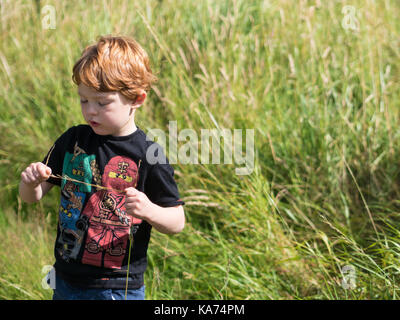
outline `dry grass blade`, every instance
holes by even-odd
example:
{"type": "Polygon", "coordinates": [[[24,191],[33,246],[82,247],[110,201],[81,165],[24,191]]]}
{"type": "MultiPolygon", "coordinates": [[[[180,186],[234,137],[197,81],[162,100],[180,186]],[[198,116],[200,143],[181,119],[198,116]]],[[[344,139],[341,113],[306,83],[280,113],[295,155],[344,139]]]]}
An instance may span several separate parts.
{"type": "MultiPolygon", "coordinates": [[[[96,188],[102,190],[115,191],[115,192],[124,194],[126,192],[123,190],[121,190],[113,188],[101,186],[96,184],[92,184],[74,179],[64,174],[62,175],[55,175],[51,174],[50,177],[58,179],[65,179],[65,180],[77,183],[95,187],[96,188]]],[[[50,156],[55,147],[55,143],[50,150],[47,157],[45,165],[47,166],[50,156]]],[[[139,161],[138,167],[138,171],[139,173],[141,162],[141,158],[139,161]]],[[[136,188],[137,182],[137,178],[135,182],[134,188],[136,188]]]]}

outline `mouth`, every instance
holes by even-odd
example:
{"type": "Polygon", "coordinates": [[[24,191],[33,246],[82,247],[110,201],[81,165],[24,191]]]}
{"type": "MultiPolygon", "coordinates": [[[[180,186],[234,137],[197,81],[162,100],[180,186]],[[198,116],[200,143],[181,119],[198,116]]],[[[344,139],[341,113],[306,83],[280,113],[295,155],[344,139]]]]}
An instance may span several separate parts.
{"type": "Polygon", "coordinates": [[[94,121],[88,121],[88,122],[92,127],[96,127],[100,125],[100,124],[94,121]]]}

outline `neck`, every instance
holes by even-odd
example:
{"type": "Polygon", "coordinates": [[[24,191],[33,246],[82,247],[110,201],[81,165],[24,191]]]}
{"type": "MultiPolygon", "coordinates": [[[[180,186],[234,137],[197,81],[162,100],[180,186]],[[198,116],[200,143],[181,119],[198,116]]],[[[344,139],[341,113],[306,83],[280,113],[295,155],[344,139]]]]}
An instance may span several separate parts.
{"type": "Polygon", "coordinates": [[[125,136],[129,135],[133,133],[137,130],[134,119],[134,115],[132,115],[121,129],[118,134],[114,135],[115,136],[125,136]]]}

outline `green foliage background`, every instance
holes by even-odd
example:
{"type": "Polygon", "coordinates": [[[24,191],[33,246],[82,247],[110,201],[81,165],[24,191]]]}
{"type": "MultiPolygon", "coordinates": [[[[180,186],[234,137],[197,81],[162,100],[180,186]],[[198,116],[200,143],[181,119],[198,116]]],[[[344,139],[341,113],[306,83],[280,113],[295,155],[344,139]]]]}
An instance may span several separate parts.
{"type": "Polygon", "coordinates": [[[77,1],[2,0],[0,21],[0,298],[5,299],[51,299],[51,291],[42,289],[43,266],[52,264],[59,195],[55,187],[40,203],[29,206],[21,202],[18,193],[19,174],[29,163],[42,160],[55,139],[70,126],[83,122],[76,89],[71,79],[71,69],[83,49],[103,34],[122,34],[132,36],[147,50],[159,80],[144,106],[136,113],[136,122],[146,132],[151,128],[159,128],[168,133],[168,121],[177,121],[178,129],[190,128],[196,130],[218,128],[255,130],[255,168],[251,175],[235,175],[235,164],[175,164],[176,178],[181,195],[188,203],[185,207],[187,223],[183,232],[173,237],[153,232],[149,253],[149,265],[146,275],[146,299],[397,299],[399,292],[399,150],[399,70],[400,44],[399,29],[400,3],[396,0],[366,1],[356,0],[206,1],[162,0],[132,1],[125,0],[77,1]],[[347,264],[355,269],[355,288],[345,290],[343,281],[348,275],[341,272],[347,264]],[[356,30],[346,29],[348,13],[342,11],[346,4],[355,7],[356,30]],[[49,16],[44,5],[52,5],[56,14],[56,29],[42,28],[49,16]]]}

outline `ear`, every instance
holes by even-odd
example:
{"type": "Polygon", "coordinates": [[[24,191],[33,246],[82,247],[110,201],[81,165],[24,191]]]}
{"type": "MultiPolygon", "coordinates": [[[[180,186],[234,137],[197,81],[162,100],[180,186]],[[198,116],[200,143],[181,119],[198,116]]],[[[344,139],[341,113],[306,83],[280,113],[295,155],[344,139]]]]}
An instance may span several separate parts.
{"type": "Polygon", "coordinates": [[[144,91],[142,91],[142,93],[137,95],[135,102],[133,102],[132,106],[135,107],[140,107],[144,102],[147,96],[146,92],[144,91]]]}

